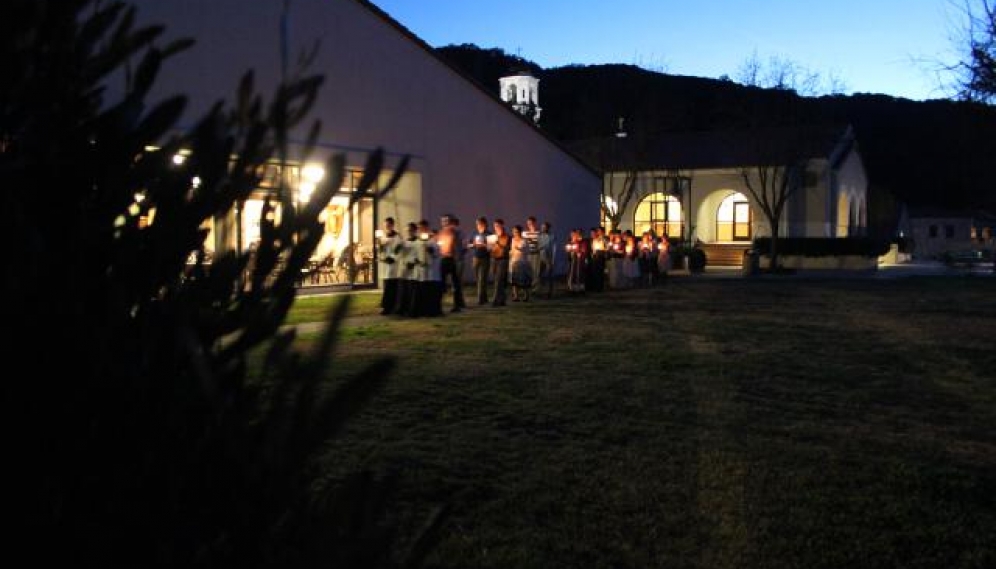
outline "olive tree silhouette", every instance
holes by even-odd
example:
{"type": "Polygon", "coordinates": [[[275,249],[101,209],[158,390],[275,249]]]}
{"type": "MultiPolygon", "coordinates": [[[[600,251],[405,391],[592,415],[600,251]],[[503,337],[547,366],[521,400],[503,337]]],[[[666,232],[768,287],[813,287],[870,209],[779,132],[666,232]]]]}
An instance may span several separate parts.
{"type": "MultiPolygon", "coordinates": [[[[282,154],[288,130],[304,123],[323,79],[299,74],[282,84],[268,102],[255,92],[251,74],[246,75],[231,106],[219,102],[186,134],[171,134],[186,102],[181,95],[152,104],[147,99],[163,61],[192,42],[161,43],[163,27],[136,27],[134,9],[121,2],[13,0],[0,27],[0,183],[5,197],[2,317],[7,331],[4,415],[11,481],[7,487],[15,526],[8,555],[38,564],[68,562],[78,566],[207,567],[387,566],[418,565],[441,518],[440,510],[407,539],[384,521],[388,482],[360,472],[343,483],[340,491],[314,492],[315,456],[384,384],[394,360],[382,358],[334,388],[328,380],[339,326],[348,306],[348,298],[334,305],[327,332],[308,354],[293,349],[294,332],[280,327],[296,295],[295,281],[323,234],[318,217],[346,175],[342,155],[329,159],[327,179],[304,205],[297,206],[285,192],[275,197],[281,217],[264,231],[251,268],[248,253],[220,251],[208,271],[187,268],[206,238],[205,220],[222,218],[256,189],[265,166],[282,154]],[[121,100],[105,100],[104,84],[124,72],[130,81],[121,100]],[[187,158],[179,165],[172,158],[182,149],[187,158]]],[[[373,152],[353,200],[372,194],[383,165],[383,153],[373,152]]],[[[382,192],[391,191],[406,166],[403,160],[382,192]]],[[[316,141],[320,126],[313,124],[309,140],[316,141]]]]}

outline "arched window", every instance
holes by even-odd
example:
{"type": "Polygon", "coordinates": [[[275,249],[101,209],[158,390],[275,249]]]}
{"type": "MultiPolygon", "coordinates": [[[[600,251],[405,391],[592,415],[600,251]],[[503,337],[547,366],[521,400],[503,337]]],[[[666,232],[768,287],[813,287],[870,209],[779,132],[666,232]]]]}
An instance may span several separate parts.
{"type": "Polygon", "coordinates": [[[740,193],[733,193],[723,200],[718,208],[716,220],[717,226],[717,241],[749,241],[751,237],[751,213],[747,197],[740,193]]]}
{"type": "Polygon", "coordinates": [[[658,236],[667,236],[672,239],[680,239],[683,234],[683,223],[681,202],[673,196],[667,195],[662,192],[655,192],[645,197],[638,205],[635,210],[633,227],[635,235],[639,235],[646,231],[651,230],[658,236]]]}

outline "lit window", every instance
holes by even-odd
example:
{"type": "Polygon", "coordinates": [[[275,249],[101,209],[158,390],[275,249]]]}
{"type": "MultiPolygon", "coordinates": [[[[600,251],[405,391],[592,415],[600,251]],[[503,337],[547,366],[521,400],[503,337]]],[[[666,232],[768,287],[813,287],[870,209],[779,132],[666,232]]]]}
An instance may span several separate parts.
{"type": "Polygon", "coordinates": [[[717,210],[716,219],[717,241],[749,241],[751,237],[751,213],[747,197],[741,193],[733,193],[723,200],[717,210]]]}
{"type": "Polygon", "coordinates": [[[673,239],[682,237],[683,233],[682,207],[680,201],[673,196],[667,195],[662,192],[655,192],[644,198],[638,205],[635,211],[633,228],[636,235],[640,235],[644,232],[652,230],[657,236],[666,236],[673,239]]]}

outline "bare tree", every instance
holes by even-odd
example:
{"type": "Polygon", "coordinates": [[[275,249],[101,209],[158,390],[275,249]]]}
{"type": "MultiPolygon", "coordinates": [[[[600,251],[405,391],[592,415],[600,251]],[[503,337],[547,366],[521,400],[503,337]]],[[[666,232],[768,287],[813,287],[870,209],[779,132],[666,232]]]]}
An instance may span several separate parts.
{"type": "Polygon", "coordinates": [[[824,75],[788,58],[777,56],[770,56],[765,62],[755,50],[739,67],[733,78],[740,84],[757,87],[790,91],[802,96],[816,96],[822,94],[840,94],[847,90],[846,84],[836,72],[831,72],[824,75]]]}
{"type": "Polygon", "coordinates": [[[811,145],[806,139],[806,135],[799,129],[780,129],[776,131],[755,131],[751,133],[752,164],[741,167],[739,173],[749,194],[766,219],[770,229],[770,269],[774,271],[778,266],[778,242],[786,206],[791,198],[804,190],[807,186],[807,170],[810,158],[804,150],[811,145]]]}
{"type": "Polygon", "coordinates": [[[608,180],[602,187],[601,206],[605,217],[613,229],[618,229],[622,222],[622,218],[637,192],[637,183],[639,179],[639,172],[635,169],[627,169],[622,174],[622,182],[617,184],[617,177],[616,172],[609,172],[608,180]]]}
{"type": "Polygon", "coordinates": [[[996,103],[996,0],[975,0],[975,5],[970,0],[966,0],[965,10],[966,20],[965,29],[963,34],[966,45],[963,59],[952,67],[956,74],[960,94],[964,99],[988,103],[996,103]]]}

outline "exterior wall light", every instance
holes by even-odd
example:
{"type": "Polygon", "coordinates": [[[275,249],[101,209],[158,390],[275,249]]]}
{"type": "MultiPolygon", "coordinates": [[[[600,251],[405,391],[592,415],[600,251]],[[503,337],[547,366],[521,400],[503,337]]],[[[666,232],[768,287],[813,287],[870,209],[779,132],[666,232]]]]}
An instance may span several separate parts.
{"type": "Polygon", "coordinates": [[[302,170],[302,178],[306,181],[316,184],[322,180],[325,175],[325,171],[322,166],[315,164],[306,164],[302,170]]]}

